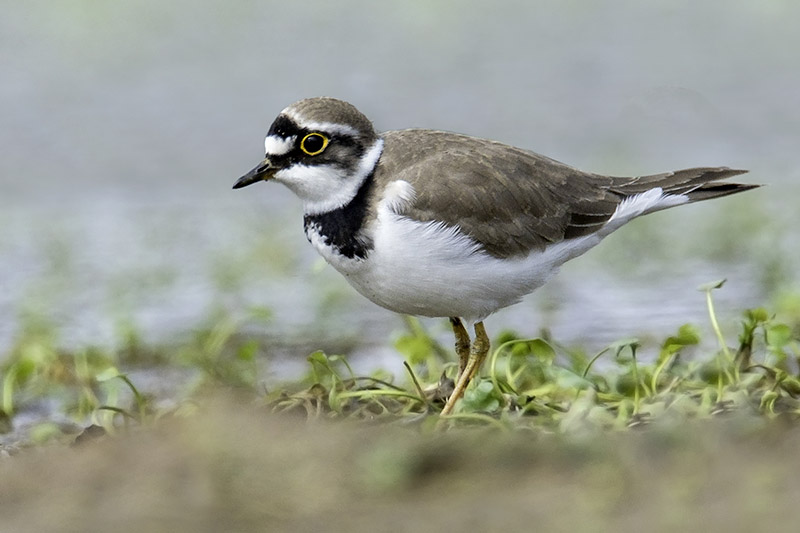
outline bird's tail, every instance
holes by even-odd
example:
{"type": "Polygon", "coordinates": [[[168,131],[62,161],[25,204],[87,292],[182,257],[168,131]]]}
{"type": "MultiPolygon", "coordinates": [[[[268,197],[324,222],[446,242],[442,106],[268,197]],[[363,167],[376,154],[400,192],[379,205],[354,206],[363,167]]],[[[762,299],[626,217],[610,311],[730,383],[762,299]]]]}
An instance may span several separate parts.
{"type": "Polygon", "coordinates": [[[644,193],[657,187],[662,189],[663,193],[667,195],[685,196],[689,203],[720,197],[761,187],[757,184],[744,184],[721,181],[737,175],[746,173],[746,170],[731,169],[726,167],[700,167],[653,175],[628,178],[615,178],[610,190],[624,197],[628,197],[644,193]]]}

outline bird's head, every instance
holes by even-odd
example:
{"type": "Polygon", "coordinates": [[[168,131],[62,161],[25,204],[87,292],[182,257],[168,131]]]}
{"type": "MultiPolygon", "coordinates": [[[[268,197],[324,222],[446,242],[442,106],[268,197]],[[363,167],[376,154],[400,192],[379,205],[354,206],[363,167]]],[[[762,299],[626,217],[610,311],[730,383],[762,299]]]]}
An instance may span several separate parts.
{"type": "Polygon", "coordinates": [[[344,101],[325,97],[319,97],[301,100],[284,109],[273,122],[265,139],[265,158],[254,168],[238,180],[233,188],[238,189],[260,181],[274,180],[284,184],[303,201],[306,213],[310,214],[326,212],[344,205],[352,199],[365,179],[374,168],[382,150],[382,141],[367,118],[352,105],[344,101]]]}

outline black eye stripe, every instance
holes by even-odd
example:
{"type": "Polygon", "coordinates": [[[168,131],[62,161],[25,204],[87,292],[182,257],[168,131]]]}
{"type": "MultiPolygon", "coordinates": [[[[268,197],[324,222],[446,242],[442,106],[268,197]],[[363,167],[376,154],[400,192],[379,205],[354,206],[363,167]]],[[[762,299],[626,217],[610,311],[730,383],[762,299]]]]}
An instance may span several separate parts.
{"type": "Polygon", "coordinates": [[[359,158],[364,154],[365,148],[359,138],[338,132],[334,133],[313,129],[299,127],[296,122],[284,115],[279,115],[271,125],[267,134],[284,139],[295,137],[294,146],[290,152],[279,156],[273,156],[273,160],[277,162],[284,162],[305,160],[310,157],[302,150],[300,145],[304,137],[311,133],[319,133],[329,138],[329,145],[324,152],[314,156],[321,162],[328,159],[322,154],[329,152],[331,148],[338,147],[351,151],[359,158]]]}
{"type": "Polygon", "coordinates": [[[317,133],[321,134],[328,138],[330,145],[336,145],[349,148],[354,148],[360,152],[362,151],[361,145],[356,138],[348,135],[334,134],[329,134],[323,131],[304,129],[298,129],[296,134],[295,149],[299,150],[302,142],[305,137],[310,134],[317,133]]]}

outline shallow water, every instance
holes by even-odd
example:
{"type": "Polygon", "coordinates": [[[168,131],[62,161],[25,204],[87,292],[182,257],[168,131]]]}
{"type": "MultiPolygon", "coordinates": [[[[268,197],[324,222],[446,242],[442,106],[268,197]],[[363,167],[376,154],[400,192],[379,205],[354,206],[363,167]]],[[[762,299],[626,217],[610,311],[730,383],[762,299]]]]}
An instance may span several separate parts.
{"type": "MultiPolygon", "coordinates": [[[[694,9],[678,9],[670,2],[619,2],[600,5],[508,3],[365,5],[353,2],[254,2],[196,4],[145,0],[117,4],[24,2],[5,6],[0,31],[4,77],[0,89],[0,354],[8,350],[26,313],[43,314],[59,328],[61,345],[116,344],[123,326],[131,323],[154,343],[187,333],[220,307],[240,316],[251,306],[266,306],[274,313],[263,329],[275,341],[338,348],[345,337],[356,354],[395,361],[390,336],[403,324],[398,317],[363,300],[315,256],[302,235],[300,203],[278,185],[229,190],[235,179],[259,160],[261,140],[272,118],[295,98],[330,94],[356,103],[380,128],[431,127],[490,137],[537,151],[585,169],[610,174],[643,174],[697,165],[725,165],[752,169],[744,179],[771,186],[740,197],[655,215],[626,227],[585,257],[568,266],[550,287],[488,320],[493,331],[509,326],[531,336],[546,327],[562,342],[598,348],[620,337],[664,335],[686,322],[705,323],[705,305],[696,285],[727,276],[729,282],[717,297],[722,324],[731,325],[744,307],[764,304],[776,291],[797,285],[797,147],[800,143],[800,38],[794,28],[800,9],[795,3],[708,2],[694,9]]],[[[431,320],[431,329],[449,343],[445,324],[431,320]]]]}

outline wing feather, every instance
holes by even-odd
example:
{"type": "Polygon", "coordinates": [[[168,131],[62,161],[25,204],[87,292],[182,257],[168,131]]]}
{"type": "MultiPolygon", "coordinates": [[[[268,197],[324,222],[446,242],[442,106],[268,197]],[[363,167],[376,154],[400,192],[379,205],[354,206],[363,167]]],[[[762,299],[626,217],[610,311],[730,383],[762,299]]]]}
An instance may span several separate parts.
{"type": "Polygon", "coordinates": [[[658,188],[668,195],[685,195],[690,203],[748,190],[758,186],[720,181],[747,171],[723,167],[703,167],[638,177],[612,177],[584,172],[544,156],[497,142],[448,132],[428,130],[386,131],[384,151],[374,175],[380,191],[390,181],[401,179],[409,182],[415,190],[415,200],[405,206],[400,214],[422,222],[440,221],[467,234],[487,252],[495,257],[512,257],[543,249],[548,244],[592,234],[602,228],[614,214],[622,200],[658,188]]]}
{"type": "Polygon", "coordinates": [[[401,179],[409,182],[416,191],[415,201],[404,209],[403,215],[423,222],[437,220],[459,228],[481,245],[484,250],[497,257],[509,257],[544,248],[548,244],[597,231],[613,214],[622,196],[609,191],[612,179],[583,172],[543,156],[496,142],[451,133],[426,130],[404,130],[384,133],[385,151],[376,177],[382,180],[401,179]]]}

